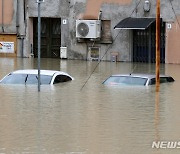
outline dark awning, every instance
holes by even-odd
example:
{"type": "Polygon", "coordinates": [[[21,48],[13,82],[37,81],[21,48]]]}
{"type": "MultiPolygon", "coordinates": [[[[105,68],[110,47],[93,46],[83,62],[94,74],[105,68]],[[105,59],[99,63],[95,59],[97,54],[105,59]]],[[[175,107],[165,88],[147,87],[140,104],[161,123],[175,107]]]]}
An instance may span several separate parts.
{"type": "Polygon", "coordinates": [[[144,30],[148,28],[152,23],[156,21],[156,18],[133,18],[130,17],[126,18],[119,22],[114,28],[115,29],[140,29],[144,30]]]}

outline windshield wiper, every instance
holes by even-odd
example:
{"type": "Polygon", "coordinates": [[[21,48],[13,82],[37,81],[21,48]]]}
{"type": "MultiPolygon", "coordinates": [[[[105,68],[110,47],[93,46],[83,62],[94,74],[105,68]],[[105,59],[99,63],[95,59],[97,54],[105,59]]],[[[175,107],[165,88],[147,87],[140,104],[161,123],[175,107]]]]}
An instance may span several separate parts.
{"type": "Polygon", "coordinates": [[[27,82],[28,76],[28,74],[25,79],[25,84],[27,82]]]}
{"type": "MultiPolygon", "coordinates": [[[[37,81],[38,80],[38,76],[36,76],[37,81]]],[[[40,83],[41,85],[41,82],[40,83]]]]}

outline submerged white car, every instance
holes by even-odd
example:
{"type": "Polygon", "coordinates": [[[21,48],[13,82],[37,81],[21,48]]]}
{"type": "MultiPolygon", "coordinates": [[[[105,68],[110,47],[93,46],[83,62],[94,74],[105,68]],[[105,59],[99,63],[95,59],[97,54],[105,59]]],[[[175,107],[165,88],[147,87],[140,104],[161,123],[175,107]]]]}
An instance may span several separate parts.
{"type": "MultiPolygon", "coordinates": [[[[116,74],[118,75],[113,75],[111,76],[103,82],[103,84],[108,85],[141,85],[145,86],[154,85],[156,82],[156,75],[146,74],[116,74]]],[[[160,75],[160,83],[174,82],[175,80],[170,76],[164,75],[160,75]]]]}
{"type": "MultiPolygon", "coordinates": [[[[18,70],[10,73],[5,76],[0,82],[2,84],[38,84],[38,70],[34,69],[29,69],[31,70],[18,70]]],[[[56,84],[61,82],[65,82],[69,81],[74,80],[74,78],[68,74],[64,72],[60,71],[48,70],[40,70],[40,78],[41,84],[51,84],[49,85],[56,84]]]]}

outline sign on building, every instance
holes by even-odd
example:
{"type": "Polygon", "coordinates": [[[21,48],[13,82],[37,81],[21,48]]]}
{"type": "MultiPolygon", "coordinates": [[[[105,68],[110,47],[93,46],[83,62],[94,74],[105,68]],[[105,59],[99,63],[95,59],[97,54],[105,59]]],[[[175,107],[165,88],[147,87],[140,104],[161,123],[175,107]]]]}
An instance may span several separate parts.
{"type": "Polygon", "coordinates": [[[14,42],[0,42],[0,53],[14,53],[14,42]]]}

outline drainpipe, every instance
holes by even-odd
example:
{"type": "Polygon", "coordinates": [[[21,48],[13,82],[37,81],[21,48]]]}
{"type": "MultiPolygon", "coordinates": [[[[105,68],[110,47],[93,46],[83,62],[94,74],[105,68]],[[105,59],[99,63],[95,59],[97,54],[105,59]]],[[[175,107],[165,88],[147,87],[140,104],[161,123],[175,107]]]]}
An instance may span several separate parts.
{"type": "Polygon", "coordinates": [[[23,4],[24,8],[23,7],[24,17],[24,24],[25,28],[24,33],[25,37],[26,35],[27,31],[26,33],[27,29],[27,23],[26,18],[27,10],[26,5],[27,7],[27,1],[25,0],[23,0],[23,4]]]}
{"type": "Polygon", "coordinates": [[[19,5],[19,0],[17,0],[17,6],[16,10],[17,8],[16,13],[16,26],[17,36],[19,36],[19,7],[18,3],[19,5]]]}
{"type": "Polygon", "coordinates": [[[20,4],[18,3],[22,2],[18,0],[15,2],[17,2],[17,6],[16,10],[17,8],[16,13],[16,29],[17,37],[19,41],[19,45],[20,57],[23,58],[24,56],[24,34],[22,34],[22,32],[20,30],[20,22],[19,24],[20,20],[19,22],[20,14],[20,10],[19,6],[20,4]]]}
{"type": "Polygon", "coordinates": [[[20,51],[21,55],[21,58],[25,57],[24,56],[24,50],[23,52],[24,48],[24,37],[23,36],[19,39],[21,39],[21,53],[20,51]]]}
{"type": "Polygon", "coordinates": [[[100,20],[102,15],[102,11],[100,10],[98,17],[98,20],[100,20]]]}
{"type": "Polygon", "coordinates": [[[4,34],[4,0],[2,0],[2,31],[4,34]]]}

